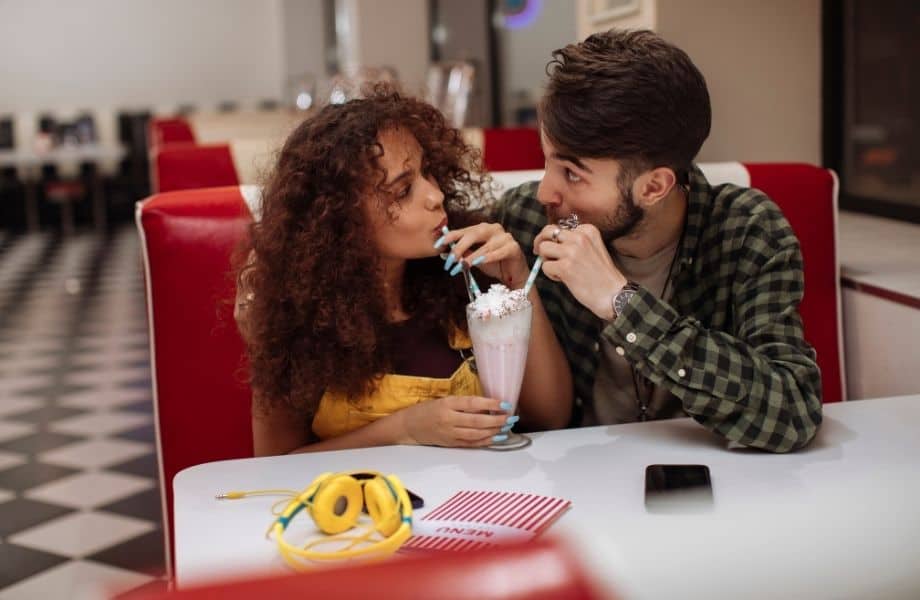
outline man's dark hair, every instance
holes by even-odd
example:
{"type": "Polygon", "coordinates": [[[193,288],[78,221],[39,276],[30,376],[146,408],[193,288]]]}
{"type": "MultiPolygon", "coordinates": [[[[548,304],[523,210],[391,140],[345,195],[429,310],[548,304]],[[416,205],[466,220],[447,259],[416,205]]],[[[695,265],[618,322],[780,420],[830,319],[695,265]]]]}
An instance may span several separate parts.
{"type": "Polygon", "coordinates": [[[705,79],[686,53],[650,31],[611,30],[591,35],[581,43],[571,44],[552,53],[553,59],[547,66],[549,82],[539,109],[544,132],[559,152],[583,158],[613,158],[623,162],[625,168],[634,172],[661,166],[671,167],[683,178],[708,135],[711,124],[711,107],[705,79]]]}

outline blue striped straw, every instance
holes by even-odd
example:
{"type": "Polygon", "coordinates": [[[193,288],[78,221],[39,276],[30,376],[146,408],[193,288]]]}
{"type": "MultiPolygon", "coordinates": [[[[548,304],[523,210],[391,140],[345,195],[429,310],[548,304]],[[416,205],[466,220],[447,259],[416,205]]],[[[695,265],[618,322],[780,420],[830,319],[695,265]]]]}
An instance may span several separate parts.
{"type": "MultiPolygon", "coordinates": [[[[534,284],[542,266],[543,262],[543,257],[538,257],[535,262],[527,279],[523,289],[524,295],[526,296],[534,284]]],[[[573,212],[568,216],[557,221],[559,227],[564,230],[571,230],[576,228],[580,225],[578,215],[573,212]]]]}
{"type": "MultiPolygon", "coordinates": [[[[470,291],[474,298],[478,298],[482,293],[474,277],[470,268],[462,268],[462,269],[469,293],[470,291]]],[[[446,235],[450,232],[446,225],[442,227],[442,233],[446,235]]],[[[450,248],[453,249],[456,244],[455,242],[450,244],[450,248]]]]}
{"type": "Polygon", "coordinates": [[[537,277],[539,273],[543,263],[543,258],[538,256],[530,272],[523,289],[524,296],[528,295],[530,290],[534,284],[537,277]]]}

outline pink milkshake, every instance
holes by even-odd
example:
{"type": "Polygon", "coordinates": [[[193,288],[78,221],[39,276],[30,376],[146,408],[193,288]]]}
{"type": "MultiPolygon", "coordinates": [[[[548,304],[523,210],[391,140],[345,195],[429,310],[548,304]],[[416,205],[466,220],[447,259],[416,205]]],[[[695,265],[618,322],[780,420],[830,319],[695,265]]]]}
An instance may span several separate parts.
{"type": "Polygon", "coordinates": [[[502,284],[493,284],[488,291],[471,302],[467,307],[468,324],[478,373],[485,396],[508,402],[512,407],[508,414],[515,413],[525,368],[531,328],[532,305],[522,290],[510,290],[502,284]]]}

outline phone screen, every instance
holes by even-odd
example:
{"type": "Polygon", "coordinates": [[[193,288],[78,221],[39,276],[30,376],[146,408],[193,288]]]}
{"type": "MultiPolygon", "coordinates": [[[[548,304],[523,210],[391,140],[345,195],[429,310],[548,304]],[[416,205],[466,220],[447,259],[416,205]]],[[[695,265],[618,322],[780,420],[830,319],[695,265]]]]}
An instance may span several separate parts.
{"type": "Polygon", "coordinates": [[[645,480],[645,501],[647,510],[651,512],[698,512],[711,510],[713,502],[712,489],[709,468],[705,465],[677,465],[655,464],[646,467],[645,480]]]}

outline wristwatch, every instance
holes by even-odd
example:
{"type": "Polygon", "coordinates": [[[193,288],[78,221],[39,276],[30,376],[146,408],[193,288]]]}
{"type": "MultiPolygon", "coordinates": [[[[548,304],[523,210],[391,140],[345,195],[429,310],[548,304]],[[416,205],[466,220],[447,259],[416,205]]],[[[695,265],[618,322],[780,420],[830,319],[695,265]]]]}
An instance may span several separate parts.
{"type": "Polygon", "coordinates": [[[611,299],[612,306],[614,315],[614,319],[618,318],[625,309],[632,297],[638,292],[640,287],[637,283],[628,281],[619,292],[614,295],[611,299]]]}

